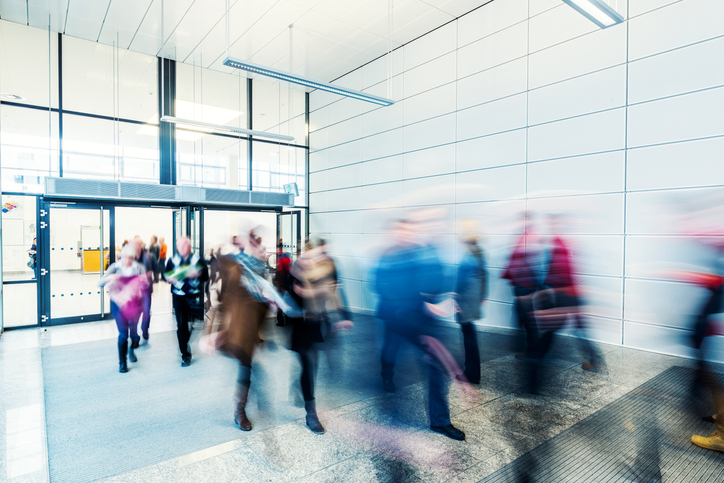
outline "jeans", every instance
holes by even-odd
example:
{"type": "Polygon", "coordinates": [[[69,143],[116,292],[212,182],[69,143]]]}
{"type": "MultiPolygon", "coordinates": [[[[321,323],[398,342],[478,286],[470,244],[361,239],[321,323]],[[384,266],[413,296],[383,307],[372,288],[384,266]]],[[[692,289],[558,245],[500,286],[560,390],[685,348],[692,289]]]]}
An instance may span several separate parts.
{"type": "Polygon", "coordinates": [[[191,353],[188,345],[190,337],[189,323],[191,311],[190,309],[189,302],[183,297],[173,294],[172,296],[173,308],[177,324],[177,336],[180,352],[183,357],[190,357],[191,353]]]}
{"type": "Polygon", "coordinates": [[[526,296],[534,294],[536,290],[516,286],[514,287],[515,301],[515,309],[520,323],[526,331],[527,351],[532,350],[537,344],[539,335],[537,326],[533,312],[533,308],[531,298],[526,296]]]}
{"type": "Polygon", "coordinates": [[[400,330],[386,322],[385,339],[381,359],[383,380],[392,379],[395,360],[403,339],[406,340],[413,345],[424,351],[430,364],[429,371],[429,392],[428,396],[429,406],[429,417],[431,426],[445,426],[451,424],[447,398],[447,380],[441,364],[425,347],[420,340],[420,335],[426,335],[421,332],[407,329],[400,330]]]}
{"type": "Polygon", "coordinates": [[[150,291],[144,291],[142,301],[142,310],[143,312],[141,322],[141,326],[142,330],[143,338],[147,340],[149,339],[150,314],[152,295],[150,291]]]}
{"type": "Polygon", "coordinates": [[[463,336],[465,355],[465,364],[464,373],[466,377],[470,382],[475,384],[479,383],[481,377],[480,368],[480,355],[475,325],[471,322],[461,323],[463,336]]]}
{"type": "Polygon", "coordinates": [[[137,342],[140,338],[137,333],[137,322],[135,321],[129,320],[123,315],[121,310],[115,302],[111,301],[111,312],[116,322],[119,333],[118,340],[119,345],[128,343],[129,335],[132,342],[137,342]]]}

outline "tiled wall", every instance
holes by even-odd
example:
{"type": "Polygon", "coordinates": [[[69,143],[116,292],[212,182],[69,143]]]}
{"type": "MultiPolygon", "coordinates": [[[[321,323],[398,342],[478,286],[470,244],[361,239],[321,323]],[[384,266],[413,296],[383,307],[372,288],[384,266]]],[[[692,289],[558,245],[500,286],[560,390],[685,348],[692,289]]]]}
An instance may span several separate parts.
{"type": "Polygon", "coordinates": [[[491,296],[482,325],[512,326],[511,290],[499,277],[520,224],[513,222],[524,209],[534,212],[563,211],[570,214],[569,226],[597,340],[670,353],[688,354],[684,338],[693,313],[706,295],[699,289],[669,280],[662,273],[672,262],[710,264],[711,254],[678,236],[681,207],[723,189],[724,179],[724,2],[720,0],[608,0],[628,21],[602,31],[560,0],[496,0],[392,52],[392,80],[388,87],[388,60],[386,56],[345,75],[338,84],[393,98],[397,103],[385,108],[316,91],[311,94],[310,233],[331,239],[352,307],[365,311],[374,310],[374,296],[369,287],[369,270],[383,240],[384,222],[416,206],[437,205],[447,209],[450,225],[436,237],[446,261],[454,262],[459,253],[454,234],[455,220],[472,216],[482,220],[486,236],[484,243],[492,273],[491,296]]]}

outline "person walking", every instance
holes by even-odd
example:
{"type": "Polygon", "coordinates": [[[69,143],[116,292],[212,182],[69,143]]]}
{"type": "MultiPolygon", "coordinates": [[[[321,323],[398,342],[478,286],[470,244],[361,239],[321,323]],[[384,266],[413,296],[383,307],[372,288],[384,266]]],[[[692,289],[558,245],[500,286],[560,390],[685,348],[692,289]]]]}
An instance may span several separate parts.
{"type": "Polygon", "coordinates": [[[161,279],[163,278],[166,265],[167,253],[167,245],[165,244],[165,240],[163,237],[159,239],[159,256],[158,271],[161,279]]]}
{"type": "Polygon", "coordinates": [[[189,346],[190,333],[189,324],[195,307],[199,306],[203,290],[203,283],[209,280],[207,264],[200,255],[192,252],[189,237],[182,237],[177,242],[177,253],[166,263],[165,278],[171,286],[173,308],[177,324],[177,337],[182,360],[181,367],[190,367],[192,355],[189,346]]]}
{"type": "Polygon", "coordinates": [[[136,249],[132,244],[124,247],[121,251],[121,259],[110,265],[99,282],[99,286],[107,288],[111,301],[111,311],[116,322],[119,333],[118,341],[119,372],[124,373],[128,372],[127,355],[131,362],[138,362],[134,351],[139,339],[137,332],[137,322],[142,309],[143,293],[147,291],[148,279],[144,266],[135,261],[136,249]],[[129,348],[128,338],[132,340],[129,348]]]}
{"type": "MultiPolygon", "coordinates": [[[[142,314],[141,325],[144,344],[148,343],[151,314],[151,307],[153,288],[153,275],[155,267],[153,255],[146,250],[143,242],[140,236],[134,236],[134,242],[136,249],[136,261],[144,266],[149,282],[147,289],[143,292],[142,309],[142,314]]],[[[134,349],[140,345],[140,342],[134,342],[134,349]]]]}
{"type": "Polygon", "coordinates": [[[150,245],[147,251],[153,256],[153,283],[159,283],[159,276],[160,268],[159,270],[160,256],[160,245],[158,244],[157,237],[153,235],[150,240],[150,245]]]}

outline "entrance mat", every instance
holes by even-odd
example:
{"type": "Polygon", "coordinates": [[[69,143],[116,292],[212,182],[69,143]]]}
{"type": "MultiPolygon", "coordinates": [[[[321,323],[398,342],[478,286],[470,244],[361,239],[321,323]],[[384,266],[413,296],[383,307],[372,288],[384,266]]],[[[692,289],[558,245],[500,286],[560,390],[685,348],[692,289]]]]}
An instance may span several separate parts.
{"type": "Polygon", "coordinates": [[[693,434],[709,436],[714,432],[714,425],[701,420],[701,401],[710,398],[706,393],[699,393],[697,404],[692,394],[695,370],[677,366],[669,369],[519,458],[481,481],[486,483],[501,482],[662,482],[724,482],[724,453],[706,450],[693,445],[689,440],[693,434]]]}
{"type": "Polygon", "coordinates": [[[224,357],[205,357],[195,350],[192,366],[182,369],[175,332],[151,334],[150,345],[136,349],[138,363],[130,364],[128,374],[119,374],[116,339],[46,348],[42,350],[50,481],[82,483],[120,474],[240,438],[242,432],[233,425],[233,396],[239,363],[224,357]]]}

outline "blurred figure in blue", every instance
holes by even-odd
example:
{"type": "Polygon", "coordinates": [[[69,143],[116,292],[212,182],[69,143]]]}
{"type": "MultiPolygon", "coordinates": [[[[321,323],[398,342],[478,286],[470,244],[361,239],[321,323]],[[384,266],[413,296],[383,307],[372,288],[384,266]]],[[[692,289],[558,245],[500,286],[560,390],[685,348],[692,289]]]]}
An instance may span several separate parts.
{"type": "Polygon", "coordinates": [[[406,341],[425,352],[430,365],[429,386],[429,414],[431,429],[455,440],[465,440],[465,433],[452,425],[447,400],[447,382],[443,363],[425,340],[434,339],[434,322],[431,311],[444,285],[443,266],[433,246],[421,244],[418,226],[411,220],[400,220],[391,225],[394,244],[382,255],[374,275],[374,289],[379,295],[378,316],[385,324],[385,338],[381,357],[383,388],[388,392],[396,392],[393,378],[395,361],[402,342],[406,341]]]}
{"type": "Polygon", "coordinates": [[[471,384],[479,384],[481,376],[480,371],[480,352],[474,322],[482,318],[482,306],[487,299],[488,291],[488,278],[484,253],[480,245],[475,220],[461,220],[460,226],[461,240],[465,248],[464,255],[457,269],[456,286],[456,300],[458,307],[456,318],[462,329],[465,354],[465,362],[464,375],[471,384]]]}

